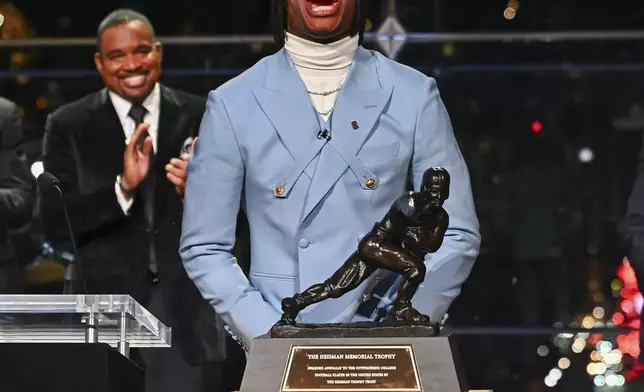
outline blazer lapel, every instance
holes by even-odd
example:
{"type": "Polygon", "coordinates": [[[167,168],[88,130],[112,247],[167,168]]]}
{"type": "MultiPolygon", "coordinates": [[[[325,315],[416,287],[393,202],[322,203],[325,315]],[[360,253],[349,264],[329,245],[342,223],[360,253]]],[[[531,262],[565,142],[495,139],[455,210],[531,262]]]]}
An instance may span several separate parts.
{"type": "MultiPolygon", "coordinates": [[[[331,131],[332,143],[341,143],[346,151],[354,156],[358,153],[363,144],[375,130],[375,126],[390,98],[393,90],[393,85],[387,81],[379,78],[376,59],[369,51],[359,47],[355,55],[354,61],[350,69],[331,118],[331,131]]],[[[347,160],[336,150],[327,145],[322,152],[317,165],[325,170],[316,170],[310,186],[302,217],[302,222],[306,219],[348,168],[347,160]]],[[[359,179],[356,179],[356,186],[360,187],[359,179]]]]}
{"type": "Polygon", "coordinates": [[[189,136],[187,133],[188,127],[188,117],[182,113],[183,102],[176,95],[172,90],[162,85],[161,88],[160,113],[157,140],[157,150],[155,159],[152,170],[154,170],[156,175],[155,200],[155,211],[158,216],[163,209],[168,192],[174,192],[174,186],[167,180],[165,166],[174,157],[179,157],[183,140],[189,136]]]}
{"type": "Polygon", "coordinates": [[[111,101],[107,89],[104,89],[96,94],[96,101],[91,110],[91,115],[85,141],[89,147],[88,151],[97,151],[96,157],[102,161],[106,169],[106,173],[111,176],[114,173],[121,173],[123,168],[123,156],[125,149],[125,144],[126,138],[121,124],[117,114],[111,101]]]}
{"type": "Polygon", "coordinates": [[[279,135],[281,140],[294,160],[298,158],[303,148],[312,144],[320,128],[317,114],[310,101],[305,86],[286,51],[283,49],[268,59],[266,80],[263,86],[253,88],[253,92],[260,106],[279,135]]]}

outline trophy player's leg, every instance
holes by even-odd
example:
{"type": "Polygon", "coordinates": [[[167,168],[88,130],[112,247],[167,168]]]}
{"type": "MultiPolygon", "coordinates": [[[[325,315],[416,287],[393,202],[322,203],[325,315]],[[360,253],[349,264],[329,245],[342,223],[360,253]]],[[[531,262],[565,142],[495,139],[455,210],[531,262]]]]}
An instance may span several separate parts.
{"type": "Polygon", "coordinates": [[[394,319],[403,320],[410,320],[422,322],[428,322],[429,318],[423,315],[413,308],[411,304],[412,299],[418,289],[424,280],[426,273],[426,267],[423,261],[413,256],[403,259],[405,264],[403,275],[405,279],[398,291],[397,299],[393,307],[393,315],[394,319]]]}
{"type": "Polygon", "coordinates": [[[293,324],[298,313],[306,307],[330,298],[338,298],[350,291],[356,288],[376,270],[362,262],[356,252],[349,257],[342,267],[337,270],[332,276],[323,283],[314,285],[301,293],[297,293],[292,297],[286,298],[282,300],[282,305],[283,315],[280,323],[285,324],[293,324]]]}
{"type": "Polygon", "coordinates": [[[393,306],[393,315],[394,320],[403,320],[419,322],[429,322],[429,317],[422,314],[413,308],[411,304],[411,300],[425,277],[426,271],[426,267],[423,260],[418,258],[410,252],[398,247],[394,247],[390,242],[385,239],[376,240],[363,241],[359,248],[359,253],[362,260],[367,264],[375,269],[381,268],[400,273],[405,279],[399,288],[397,298],[393,306]]]}

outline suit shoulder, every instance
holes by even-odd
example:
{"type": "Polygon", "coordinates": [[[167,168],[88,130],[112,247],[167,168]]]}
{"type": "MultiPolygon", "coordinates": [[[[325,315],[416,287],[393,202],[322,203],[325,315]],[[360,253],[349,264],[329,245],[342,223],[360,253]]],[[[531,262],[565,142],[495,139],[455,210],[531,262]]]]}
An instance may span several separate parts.
{"type": "Polygon", "coordinates": [[[249,92],[250,87],[260,84],[265,80],[268,64],[271,58],[277,54],[272,54],[261,59],[251,67],[239,75],[229,80],[211,92],[221,97],[228,98],[233,98],[241,95],[245,96],[245,92],[249,92]]]}
{"type": "Polygon", "coordinates": [[[61,106],[51,113],[50,112],[49,118],[53,121],[66,124],[69,123],[76,123],[84,120],[87,116],[88,110],[96,106],[96,101],[101,93],[97,91],[97,93],[90,94],[79,99],[61,106]]]}
{"type": "Polygon", "coordinates": [[[187,104],[191,106],[203,108],[206,102],[206,98],[204,97],[189,93],[181,90],[171,89],[176,96],[181,100],[187,104]]]}
{"type": "Polygon", "coordinates": [[[435,87],[436,83],[435,79],[411,67],[390,59],[378,52],[370,51],[377,60],[379,71],[388,75],[395,83],[397,87],[401,86],[407,89],[418,90],[429,87],[430,88],[435,87]]]}
{"type": "Polygon", "coordinates": [[[16,110],[17,106],[14,102],[6,98],[2,97],[0,97],[0,110],[3,114],[10,113],[16,110]]]}

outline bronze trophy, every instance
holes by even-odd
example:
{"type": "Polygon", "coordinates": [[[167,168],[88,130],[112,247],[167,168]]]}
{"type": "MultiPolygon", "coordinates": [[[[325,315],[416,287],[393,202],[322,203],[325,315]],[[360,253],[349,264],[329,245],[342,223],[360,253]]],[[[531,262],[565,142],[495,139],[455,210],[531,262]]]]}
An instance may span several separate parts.
{"type": "MultiPolygon", "coordinates": [[[[442,205],[449,195],[450,178],[447,171],[440,167],[432,167],[425,172],[419,192],[406,192],[395,201],[383,219],[375,224],[371,231],[362,238],[357,249],[333,275],[323,283],[314,285],[304,291],[282,301],[283,316],[275,327],[290,325],[295,326],[295,319],[300,311],[311,305],[329,298],[337,298],[356,288],[380,268],[401,274],[405,279],[404,283],[400,286],[397,297],[387,321],[410,325],[430,325],[429,317],[418,312],[411,304],[412,297],[425,278],[426,270],[424,259],[425,254],[435,252],[440,248],[449,223],[449,217],[442,205]]],[[[274,327],[273,332],[279,333],[280,329],[274,327]]]]}
{"type": "Polygon", "coordinates": [[[260,392],[279,387],[278,392],[316,391],[380,391],[457,392],[468,390],[459,370],[453,338],[438,336],[439,327],[431,325],[429,317],[412,308],[411,300],[426,276],[425,254],[436,252],[441,246],[450,220],[443,204],[449,195],[450,177],[445,168],[433,167],[424,172],[420,192],[407,192],[396,199],[385,216],[360,241],[357,249],[332,276],[322,283],[313,285],[304,291],[282,300],[282,318],[271,328],[270,337],[257,338],[251,351],[241,390],[245,392],[260,392]],[[339,324],[299,324],[295,321],[298,314],[307,307],[330,298],[338,298],[359,286],[379,269],[385,269],[402,275],[405,279],[399,288],[397,297],[390,312],[383,322],[339,324]]]}

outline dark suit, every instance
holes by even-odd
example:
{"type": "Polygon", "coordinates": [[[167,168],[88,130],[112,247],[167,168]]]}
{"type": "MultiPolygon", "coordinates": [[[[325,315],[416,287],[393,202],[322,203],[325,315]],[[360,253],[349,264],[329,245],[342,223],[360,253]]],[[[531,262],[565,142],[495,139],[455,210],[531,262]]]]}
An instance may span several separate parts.
{"type": "MultiPolygon", "coordinates": [[[[621,226],[621,231],[626,247],[626,253],[633,268],[634,268],[638,282],[640,291],[644,291],[644,142],[639,155],[639,162],[636,179],[629,198],[627,206],[627,212],[621,226]]],[[[644,359],[644,337],[640,341],[640,359],[644,359]]],[[[644,336],[644,312],[642,312],[641,319],[641,329],[640,336],[644,336]]]]}
{"type": "Polygon", "coordinates": [[[22,273],[12,245],[8,235],[10,230],[20,228],[27,224],[31,218],[33,203],[32,196],[33,180],[23,161],[19,159],[17,151],[22,139],[22,124],[14,103],[0,97],[0,293],[18,293],[22,291],[22,273]]]}
{"type": "MultiPolygon", "coordinates": [[[[183,205],[181,197],[176,193],[174,185],[167,180],[164,166],[174,157],[178,157],[183,143],[188,137],[196,136],[205,106],[205,100],[161,85],[160,111],[156,158],[151,169],[155,171],[157,180],[154,190],[154,226],[152,230],[158,263],[158,285],[162,294],[160,299],[152,299],[152,288],[155,284],[150,277],[148,240],[150,236],[142,200],[138,192],[127,217],[116,199],[115,177],[123,172],[123,156],[126,144],[123,129],[106,89],[58,109],[48,118],[43,146],[43,161],[45,170],[55,175],[60,181],[72,226],[77,236],[84,274],[90,293],[128,293],[173,328],[173,344],[180,347],[186,360],[191,364],[221,362],[225,355],[223,334],[216,326],[214,311],[203,299],[183,268],[178,252],[183,205]]],[[[66,240],[68,236],[60,204],[56,197],[39,197],[46,235],[52,239],[66,240]]],[[[171,370],[160,368],[154,377],[170,391],[173,383],[167,380],[182,379],[171,370]]],[[[211,379],[217,370],[211,368],[208,372],[211,379]]],[[[210,386],[210,390],[214,392],[221,390],[210,386]]]]}

